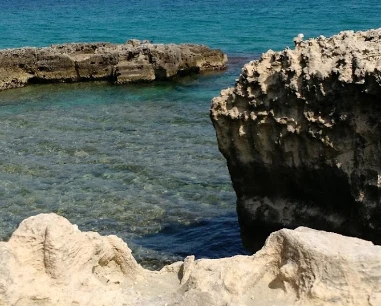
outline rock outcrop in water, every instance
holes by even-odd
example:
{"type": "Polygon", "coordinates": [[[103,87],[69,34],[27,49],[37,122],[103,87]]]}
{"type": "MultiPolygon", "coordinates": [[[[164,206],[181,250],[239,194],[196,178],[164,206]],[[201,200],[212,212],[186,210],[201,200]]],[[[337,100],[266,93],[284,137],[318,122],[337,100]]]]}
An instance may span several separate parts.
{"type": "Polygon", "coordinates": [[[242,235],[246,246],[254,248],[253,241],[262,230],[269,231],[285,227],[293,228],[302,225],[366,238],[381,243],[381,87],[381,29],[361,32],[346,31],[330,38],[321,37],[302,41],[302,35],[295,39],[295,49],[278,52],[268,51],[258,60],[245,65],[234,88],[224,90],[212,101],[211,116],[217,135],[220,150],[226,158],[237,198],[237,207],[242,235]]]}
{"type": "Polygon", "coordinates": [[[182,75],[209,70],[220,70],[226,67],[227,57],[219,50],[210,49],[206,46],[190,44],[177,45],[173,44],[164,45],[135,40],[130,40],[126,44],[94,43],[79,43],[56,45],[44,48],[32,48],[8,49],[0,51],[0,90],[24,86],[29,83],[75,82],[91,80],[106,80],[118,84],[133,82],[150,81],[158,79],[167,79],[178,75],[182,75]]]}
{"type": "Polygon", "coordinates": [[[101,236],[94,232],[82,232],[64,218],[54,214],[42,214],[23,221],[8,242],[0,242],[0,305],[65,305],[89,306],[106,305],[193,305],[236,305],[281,306],[294,305],[313,306],[317,305],[376,306],[381,305],[381,248],[363,240],[341,236],[337,234],[302,228],[291,230],[284,229],[274,233],[269,237],[264,248],[253,256],[236,256],[231,258],[194,260],[193,256],[187,257],[184,262],[178,262],[165,267],[160,271],[149,271],[142,268],[134,259],[128,246],[116,236],[101,236]]]}

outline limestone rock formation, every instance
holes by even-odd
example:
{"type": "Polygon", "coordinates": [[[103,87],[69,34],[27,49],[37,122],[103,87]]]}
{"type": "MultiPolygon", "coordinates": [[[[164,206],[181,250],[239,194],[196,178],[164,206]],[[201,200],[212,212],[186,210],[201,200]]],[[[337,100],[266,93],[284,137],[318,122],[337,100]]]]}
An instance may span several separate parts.
{"type": "Polygon", "coordinates": [[[258,60],[246,64],[234,87],[224,90],[212,101],[211,116],[216,132],[220,150],[226,158],[237,198],[237,207],[242,235],[246,246],[254,248],[254,241],[263,230],[268,232],[284,227],[293,228],[302,225],[365,238],[381,244],[381,120],[381,29],[362,32],[345,31],[331,37],[304,40],[301,34],[295,40],[295,48],[278,52],[268,51],[258,60]]]}
{"type": "Polygon", "coordinates": [[[131,40],[121,45],[106,43],[79,43],[56,45],[44,48],[34,48],[6,49],[0,51],[0,90],[24,86],[29,83],[76,82],[90,80],[107,80],[114,83],[121,84],[130,82],[149,81],[157,79],[166,79],[176,76],[208,70],[220,70],[226,67],[227,57],[219,50],[210,49],[204,45],[184,44],[180,45],[170,44],[166,45],[160,44],[152,44],[146,41],[131,40]]]}
{"type": "Polygon", "coordinates": [[[284,229],[274,233],[269,237],[263,249],[252,256],[237,256],[229,258],[195,260],[193,256],[187,257],[184,262],[178,262],[165,267],[160,271],[149,271],[142,268],[134,259],[128,246],[116,236],[102,236],[93,232],[82,232],[74,225],[64,218],[54,214],[43,214],[23,220],[8,242],[0,242],[0,305],[50,305],[96,306],[105,305],[175,305],[190,306],[219,305],[288,306],[292,305],[315,306],[321,305],[328,306],[381,306],[381,247],[360,239],[341,236],[337,234],[302,228],[291,230],[284,229]]]}

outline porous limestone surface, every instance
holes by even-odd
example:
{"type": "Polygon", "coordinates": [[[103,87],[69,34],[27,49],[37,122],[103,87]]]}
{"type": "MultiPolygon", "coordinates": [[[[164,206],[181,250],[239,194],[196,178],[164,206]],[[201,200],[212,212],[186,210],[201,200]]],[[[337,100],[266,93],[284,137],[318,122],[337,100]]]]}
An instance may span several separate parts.
{"type": "Polygon", "coordinates": [[[127,244],[115,236],[102,236],[94,232],[82,232],[63,217],[53,214],[40,214],[23,221],[8,242],[0,242],[0,305],[50,305],[75,306],[126,305],[181,305],[190,306],[221,305],[286,306],[290,305],[309,306],[381,306],[381,248],[367,241],[301,227],[295,230],[283,229],[271,234],[262,250],[251,256],[236,256],[229,258],[195,260],[194,256],[188,256],[184,261],[165,266],[161,271],[149,271],[144,269],[135,261],[127,244]]]}
{"type": "Polygon", "coordinates": [[[234,87],[223,90],[220,96],[213,99],[211,107],[211,117],[216,131],[219,148],[226,158],[231,177],[237,196],[237,207],[242,235],[246,246],[254,248],[254,241],[260,232],[276,230],[283,227],[294,228],[301,225],[361,237],[381,244],[381,93],[381,29],[360,32],[345,31],[329,38],[321,36],[315,39],[303,40],[302,34],[295,38],[295,48],[276,52],[269,50],[257,60],[246,63],[234,87]]]}
{"type": "Polygon", "coordinates": [[[210,70],[221,70],[226,68],[227,56],[219,50],[209,48],[203,45],[187,44],[153,44],[147,41],[130,40],[124,44],[98,43],[75,43],[58,45],[42,48],[24,47],[26,48],[0,50],[0,90],[21,87],[29,83],[75,82],[94,80],[107,80],[116,84],[122,84],[132,82],[140,82],[171,78],[175,76],[210,70]]]}

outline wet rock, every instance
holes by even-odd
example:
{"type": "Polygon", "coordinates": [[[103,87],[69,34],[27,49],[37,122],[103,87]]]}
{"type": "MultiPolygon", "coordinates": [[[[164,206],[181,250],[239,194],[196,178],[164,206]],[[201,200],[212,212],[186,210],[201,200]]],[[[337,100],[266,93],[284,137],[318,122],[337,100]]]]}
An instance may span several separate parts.
{"type": "Polygon", "coordinates": [[[217,134],[219,149],[226,158],[231,177],[237,196],[237,206],[242,236],[247,247],[255,249],[255,240],[283,227],[294,228],[301,225],[366,238],[381,244],[381,141],[381,29],[362,32],[347,31],[331,37],[304,40],[301,33],[295,40],[295,50],[287,48],[280,52],[268,51],[258,60],[246,64],[234,87],[224,90],[212,101],[211,116],[217,134]]]}
{"type": "Polygon", "coordinates": [[[131,40],[124,44],[119,45],[107,43],[79,43],[56,45],[45,48],[32,48],[8,49],[0,51],[0,90],[24,86],[29,83],[75,82],[94,80],[106,80],[118,84],[149,81],[157,79],[168,79],[178,75],[197,73],[208,70],[220,70],[226,68],[227,57],[220,50],[216,50],[200,45],[184,44],[180,45],[170,44],[166,45],[158,44],[152,44],[148,41],[131,40]]]}

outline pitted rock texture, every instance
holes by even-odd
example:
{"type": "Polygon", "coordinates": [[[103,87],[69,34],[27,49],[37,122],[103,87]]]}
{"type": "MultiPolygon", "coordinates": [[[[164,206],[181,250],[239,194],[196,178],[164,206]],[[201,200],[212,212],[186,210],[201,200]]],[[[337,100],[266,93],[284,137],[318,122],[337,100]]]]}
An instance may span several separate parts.
{"type": "Polygon", "coordinates": [[[302,228],[294,230],[283,229],[270,235],[263,249],[252,256],[237,256],[229,258],[195,260],[194,256],[189,256],[183,261],[166,266],[160,271],[149,271],[142,268],[134,259],[128,246],[116,236],[101,236],[94,232],[82,232],[74,225],[64,218],[54,214],[43,214],[23,220],[8,242],[0,242],[0,305],[50,305],[96,306],[105,305],[125,306],[130,305],[172,305],[193,306],[218,305],[289,306],[293,305],[306,306],[381,306],[381,247],[360,239],[341,236],[337,234],[302,228]]]}
{"type": "Polygon", "coordinates": [[[254,241],[261,232],[287,227],[292,228],[302,225],[365,238],[381,244],[381,205],[380,201],[381,171],[381,29],[362,32],[345,31],[329,38],[321,37],[303,41],[300,34],[295,41],[295,50],[287,49],[280,52],[269,51],[256,60],[245,65],[234,88],[228,88],[212,101],[211,116],[216,132],[220,150],[226,158],[237,198],[237,205],[242,237],[246,246],[255,249],[254,241]]]}
{"type": "Polygon", "coordinates": [[[93,80],[106,80],[118,84],[133,82],[152,81],[158,79],[168,79],[178,75],[183,75],[210,70],[220,70],[226,68],[227,57],[219,50],[214,50],[202,45],[187,44],[175,45],[152,44],[146,41],[130,40],[125,44],[95,43],[76,43],[59,45],[43,48],[32,48],[28,47],[17,49],[6,49],[0,51],[0,90],[24,86],[29,83],[75,82],[93,80]]]}

